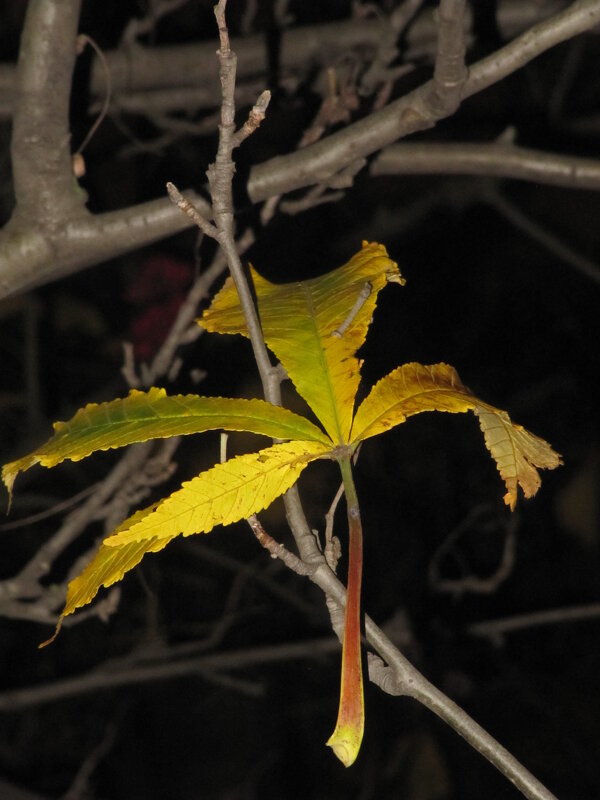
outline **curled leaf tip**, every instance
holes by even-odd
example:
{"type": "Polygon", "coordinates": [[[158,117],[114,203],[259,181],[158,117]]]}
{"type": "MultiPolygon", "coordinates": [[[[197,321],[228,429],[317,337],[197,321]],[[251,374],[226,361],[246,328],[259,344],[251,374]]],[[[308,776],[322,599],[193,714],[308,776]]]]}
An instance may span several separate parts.
{"type": "Polygon", "coordinates": [[[10,512],[12,501],[14,481],[18,470],[13,469],[13,464],[7,464],[2,469],[2,480],[8,492],[9,497],[8,504],[7,514],[10,512]]]}
{"type": "Polygon", "coordinates": [[[360,750],[363,734],[363,727],[356,729],[347,725],[336,727],[335,731],[326,743],[327,746],[331,747],[335,755],[342,763],[346,767],[351,766],[356,759],[360,750]]]}

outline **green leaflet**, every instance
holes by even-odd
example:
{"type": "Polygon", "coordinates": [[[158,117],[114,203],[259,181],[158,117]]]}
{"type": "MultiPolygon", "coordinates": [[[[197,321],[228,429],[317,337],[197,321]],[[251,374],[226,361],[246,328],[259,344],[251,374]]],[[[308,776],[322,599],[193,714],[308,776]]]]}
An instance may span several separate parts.
{"type": "Polygon", "coordinates": [[[34,452],[3,467],[2,477],[10,493],[17,474],[38,463],[45,467],[52,467],[67,459],[78,461],[99,450],[106,450],[152,439],[197,433],[215,429],[245,431],[279,439],[299,439],[328,443],[328,437],[307,419],[288,410],[257,399],[248,400],[190,395],[168,396],[164,389],[152,388],[147,392],[132,390],[128,397],[99,404],[93,403],[78,411],[70,421],[54,423],[55,435],[34,452]]]}

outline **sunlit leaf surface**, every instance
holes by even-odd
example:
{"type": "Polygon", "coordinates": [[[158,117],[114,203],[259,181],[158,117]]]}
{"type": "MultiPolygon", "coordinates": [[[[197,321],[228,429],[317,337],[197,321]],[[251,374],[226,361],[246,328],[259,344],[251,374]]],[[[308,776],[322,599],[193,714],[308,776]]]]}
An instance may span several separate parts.
{"type": "Polygon", "coordinates": [[[379,381],[357,410],[352,429],[352,438],[354,443],[379,434],[405,421],[409,416],[427,411],[441,411],[453,413],[472,411],[478,416],[487,447],[495,461],[507,489],[504,502],[514,510],[517,498],[517,485],[521,487],[526,498],[535,494],[541,482],[537,468],[553,469],[561,463],[560,457],[545,441],[512,422],[506,413],[478,399],[462,383],[455,369],[445,363],[427,366],[416,363],[410,363],[399,367],[379,381]]]}
{"type": "MultiPolygon", "coordinates": [[[[349,437],[356,393],[360,379],[360,363],[354,354],[363,343],[375,308],[378,292],[389,282],[403,283],[397,264],[391,260],[382,245],[364,243],[362,249],[345,265],[315,279],[284,284],[273,284],[252,270],[261,323],[266,342],[285,368],[300,395],[306,400],[335,443],[347,443],[349,437]]],[[[248,334],[234,285],[229,279],[199,322],[209,331],[248,334]]]]}
{"type": "Polygon", "coordinates": [[[175,536],[209,532],[216,525],[226,525],[245,518],[267,507],[294,484],[307,464],[329,452],[331,447],[318,442],[304,441],[294,441],[275,445],[264,450],[235,457],[204,472],[183,484],[182,488],[158,504],[154,511],[138,522],[134,515],[131,526],[124,523],[116,533],[104,541],[109,546],[115,546],[147,538],[175,536]]]}
{"type": "Polygon", "coordinates": [[[2,473],[4,481],[10,492],[17,474],[38,463],[46,467],[52,467],[67,459],[78,461],[99,450],[106,450],[152,439],[197,433],[215,429],[247,431],[279,439],[297,439],[327,442],[327,436],[307,419],[288,410],[257,399],[248,400],[190,395],[168,396],[164,389],[152,388],[148,392],[132,390],[128,397],[99,404],[92,403],[79,410],[71,420],[54,424],[55,433],[47,442],[34,452],[5,466],[2,473]]]}

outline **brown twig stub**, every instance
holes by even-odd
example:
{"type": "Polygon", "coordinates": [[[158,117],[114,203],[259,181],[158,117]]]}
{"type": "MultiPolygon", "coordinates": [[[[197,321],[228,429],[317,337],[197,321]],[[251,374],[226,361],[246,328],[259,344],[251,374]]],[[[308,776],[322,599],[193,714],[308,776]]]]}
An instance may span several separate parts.
{"type": "Polygon", "coordinates": [[[193,204],[183,196],[176,186],[172,182],[167,182],[166,186],[169,197],[173,203],[197,225],[204,233],[212,238],[219,239],[219,234],[218,229],[207,220],[203,216],[193,204]]]}
{"type": "Polygon", "coordinates": [[[220,41],[220,47],[219,56],[226,56],[231,52],[230,47],[229,34],[226,22],[225,14],[226,10],[227,0],[220,0],[214,7],[214,13],[218,25],[220,41]]]}
{"type": "Polygon", "coordinates": [[[112,92],[111,83],[111,76],[102,50],[93,38],[85,34],[79,34],[77,41],[78,55],[82,53],[86,45],[89,44],[95,52],[101,65],[105,82],[105,93],[102,106],[94,122],[73,157],[81,155],[88,144],[91,140],[107,114],[110,106],[112,92]]]}
{"type": "Polygon", "coordinates": [[[266,532],[256,515],[252,515],[248,520],[248,523],[258,541],[270,554],[272,558],[278,558],[290,569],[297,574],[304,576],[311,575],[313,569],[294,554],[287,549],[284,545],[278,542],[266,532]]]}

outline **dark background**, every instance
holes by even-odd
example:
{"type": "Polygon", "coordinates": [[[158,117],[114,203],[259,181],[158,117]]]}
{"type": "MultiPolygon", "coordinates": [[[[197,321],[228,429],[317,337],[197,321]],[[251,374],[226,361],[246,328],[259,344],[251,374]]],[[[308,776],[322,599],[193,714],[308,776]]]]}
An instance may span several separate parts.
{"type": "MultiPolygon", "coordinates": [[[[383,292],[363,355],[366,386],[403,361],[450,362],[473,391],[548,441],[563,455],[564,467],[545,475],[537,498],[519,502],[513,516],[502,503],[503,488],[472,415],[423,415],[364,446],[357,464],[357,483],[365,527],[364,605],[379,624],[395,618],[410,660],[486,728],[563,800],[599,797],[598,619],[526,627],[493,640],[468,632],[477,622],[598,602],[599,534],[598,338],[600,286],[509,222],[488,198],[490,188],[592,262],[600,253],[599,197],[593,192],[464,177],[371,177],[363,170],[343,200],[293,216],[278,214],[246,256],[272,281],[309,277],[341,265],[358,249],[362,239],[384,242],[408,281],[383,292]],[[427,580],[435,553],[458,528],[466,572],[484,577],[495,573],[508,527],[516,531],[515,563],[508,577],[491,594],[441,593],[427,580]]],[[[232,620],[216,652],[308,642],[304,655],[227,670],[234,686],[194,675],[91,691],[0,713],[0,775],[45,797],[62,798],[82,765],[98,754],[85,797],[94,798],[397,798],[408,800],[514,799],[520,794],[452,731],[413,701],[366,686],[367,722],[363,748],[356,764],[346,771],[324,745],[334,725],[338,699],[339,653],[317,654],[309,643],[332,634],[319,590],[268,558],[243,525],[174,543],[125,578],[120,608],[105,626],[96,619],[64,630],[52,647],[36,651],[48,628],[5,618],[0,623],[0,680],[4,691],[73,678],[142,646],[204,640],[232,602],[232,620]]],[[[52,420],[68,418],[82,404],[123,395],[121,340],[133,341],[141,358],[150,356],[193,274],[194,231],[23,296],[17,311],[0,306],[2,460],[17,457],[49,435],[52,420]],[[38,318],[35,342],[24,342],[24,319],[32,308],[38,318]],[[24,391],[26,364],[36,372],[39,391],[33,398],[24,391]]],[[[519,145],[591,157],[598,156],[598,40],[592,34],[557,47],[505,81],[466,102],[455,116],[413,140],[490,142],[514,125],[519,145]],[[559,114],[553,110],[557,76],[574,63],[572,82],[559,114]]],[[[166,180],[201,189],[217,138],[199,135],[149,153],[138,145],[157,136],[151,122],[129,116],[126,129],[108,118],[86,151],[89,207],[98,212],[161,196],[166,180]]],[[[240,339],[207,335],[184,350],[185,368],[168,390],[237,396],[260,396],[249,346],[240,339]],[[208,372],[198,390],[189,375],[195,367],[208,372]]],[[[309,77],[296,95],[277,92],[265,124],[237,154],[239,176],[253,163],[293,149],[320,106],[309,77]]],[[[11,518],[17,519],[49,507],[99,480],[118,456],[105,454],[48,472],[37,470],[19,480],[11,518]]],[[[101,5],[85,2],[81,28],[107,49],[117,46],[124,25],[142,6],[109,0],[101,5]]],[[[52,518],[22,529],[1,531],[0,579],[14,574],[58,525],[52,518]]],[[[210,4],[193,4],[157,26],[156,44],[214,37],[210,4]]],[[[299,482],[310,523],[321,530],[338,480],[332,465],[314,465],[299,482]]],[[[218,459],[218,434],[186,440],[178,452],[179,471],[159,496],[218,459]]],[[[24,2],[0,4],[3,60],[15,59],[24,2]]],[[[348,17],[349,2],[289,4],[298,25],[348,17]]],[[[90,123],[86,110],[86,64],[83,58],[73,83],[73,141],[81,141],[90,123]]],[[[9,124],[0,122],[3,222],[10,215],[9,124]]],[[[289,543],[280,505],[260,518],[273,535],[289,543]]],[[[238,177],[239,228],[257,221],[238,177]]],[[[396,96],[430,76],[432,67],[425,62],[394,89],[396,96]]],[[[468,54],[472,61],[499,44],[482,38],[468,54]]],[[[269,29],[270,6],[260,3],[255,30],[269,29]]],[[[454,559],[439,565],[446,579],[460,576],[454,559]]],[[[78,552],[68,551],[56,571],[67,570],[78,552]]],[[[337,532],[345,542],[344,513],[337,514],[337,532]]],[[[204,242],[200,253],[207,264],[214,249],[204,242]]]]}

